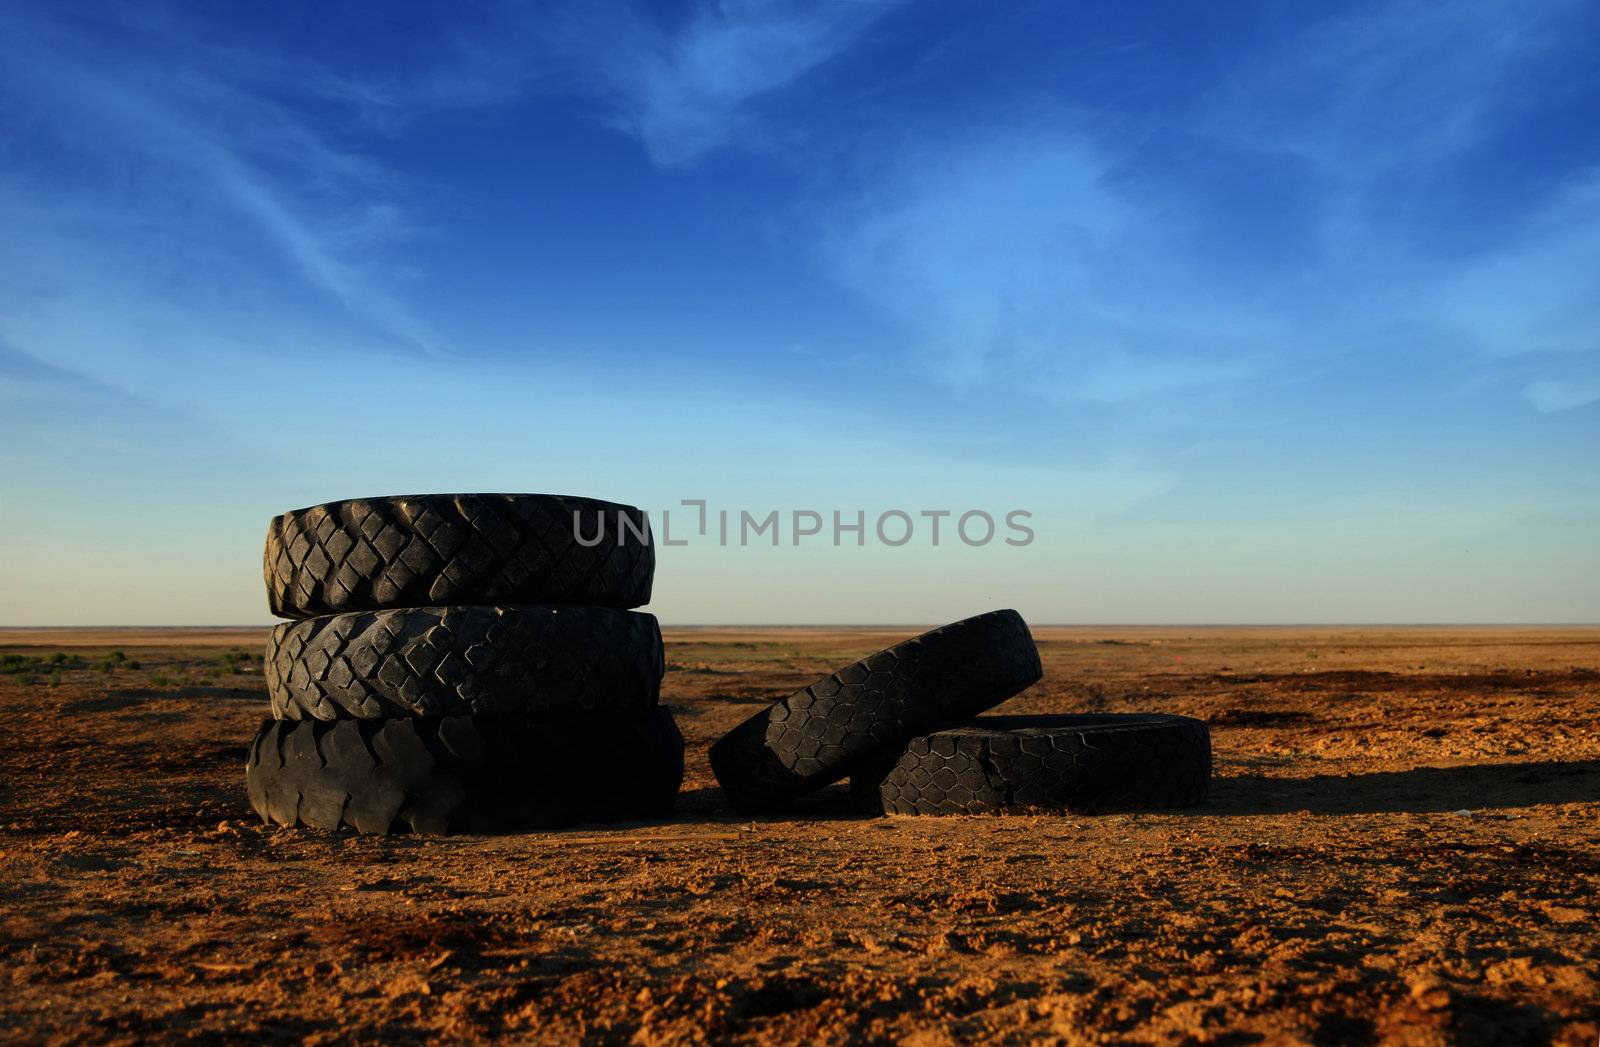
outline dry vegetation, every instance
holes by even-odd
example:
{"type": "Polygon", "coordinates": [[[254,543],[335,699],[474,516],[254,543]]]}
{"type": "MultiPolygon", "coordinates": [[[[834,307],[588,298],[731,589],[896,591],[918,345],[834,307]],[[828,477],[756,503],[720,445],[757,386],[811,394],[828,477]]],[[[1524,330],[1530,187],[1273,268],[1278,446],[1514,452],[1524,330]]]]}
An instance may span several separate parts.
{"type": "Polygon", "coordinates": [[[736,820],[722,807],[703,755],[709,740],[773,697],[906,631],[671,631],[666,694],[691,744],[678,822],[493,838],[377,839],[265,828],[248,811],[241,786],[244,747],[266,705],[257,663],[261,631],[0,632],[0,1036],[22,1042],[258,1037],[379,1042],[504,1038],[568,1040],[1225,1042],[1597,1043],[1600,1014],[1600,629],[1353,630],[1039,629],[1047,680],[1005,706],[1006,712],[1161,709],[1209,719],[1219,760],[1213,802],[1195,811],[1088,818],[865,819],[836,788],[784,819],[736,820]]]}

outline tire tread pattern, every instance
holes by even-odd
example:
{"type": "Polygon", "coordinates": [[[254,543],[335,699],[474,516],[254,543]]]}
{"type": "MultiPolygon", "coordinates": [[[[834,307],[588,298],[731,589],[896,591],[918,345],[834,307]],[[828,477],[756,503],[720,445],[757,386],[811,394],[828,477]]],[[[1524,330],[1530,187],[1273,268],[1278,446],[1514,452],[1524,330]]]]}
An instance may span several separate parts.
{"type": "Polygon", "coordinates": [[[658,621],[648,613],[578,606],[482,607],[423,607],[333,615],[279,624],[270,635],[264,666],[273,715],[277,719],[377,718],[458,715],[503,712],[533,714],[567,712],[642,713],[656,703],[665,664],[658,621]]]}
{"type": "Polygon", "coordinates": [[[1042,677],[1039,654],[1025,622],[1015,610],[999,610],[946,625],[876,653],[838,671],[759,712],[718,740],[710,749],[711,766],[733,807],[745,813],[777,809],[850,773],[851,766],[883,748],[944,721],[972,716],[1009,699],[1042,677]]]}
{"type": "Polygon", "coordinates": [[[619,608],[637,607],[649,602],[655,559],[653,543],[639,540],[634,532],[648,535],[646,514],[637,508],[573,495],[456,494],[347,499],[285,513],[270,521],[263,570],[272,614],[292,619],[347,612],[456,604],[574,604],[619,608]],[[581,519],[586,542],[604,525],[604,538],[592,546],[581,545],[575,533],[574,513],[581,519]],[[623,517],[632,522],[632,532],[622,527],[623,517]]]}
{"type": "Polygon", "coordinates": [[[1190,806],[1203,802],[1208,792],[1212,758],[1208,726],[1201,720],[1166,714],[1087,714],[1031,717],[990,717],[911,738],[898,748],[886,750],[852,776],[851,790],[867,809],[892,814],[980,814],[1035,809],[1091,813],[1190,806]]]}
{"type": "Polygon", "coordinates": [[[349,827],[364,833],[498,832],[514,829],[551,829],[584,822],[661,818],[670,813],[683,775],[684,741],[668,709],[658,706],[645,714],[598,724],[593,718],[470,716],[429,719],[264,721],[249,751],[245,773],[252,807],[267,822],[330,829],[349,827]]]}

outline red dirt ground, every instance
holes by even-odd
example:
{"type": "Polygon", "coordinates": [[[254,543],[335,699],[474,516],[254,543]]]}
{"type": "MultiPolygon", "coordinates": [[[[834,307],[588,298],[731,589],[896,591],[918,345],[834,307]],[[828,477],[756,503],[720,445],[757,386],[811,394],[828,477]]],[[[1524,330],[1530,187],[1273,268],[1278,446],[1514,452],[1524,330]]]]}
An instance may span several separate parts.
{"type": "Polygon", "coordinates": [[[258,662],[220,657],[234,647],[260,652],[264,630],[0,630],[0,653],[37,658],[0,677],[0,1038],[11,1043],[273,1038],[312,1042],[551,1041],[1238,1043],[1559,1043],[1592,1047],[1600,1037],[1600,629],[1353,629],[1039,628],[1047,678],[1002,711],[1165,710],[1210,720],[1218,765],[1211,803],[1191,811],[1099,817],[863,818],[836,787],[781,819],[737,819],[724,808],[704,756],[708,743],[762,703],[913,630],[670,630],[666,695],[689,741],[689,771],[675,822],[499,837],[368,838],[262,827],[243,798],[244,746],[266,706],[258,662]]]}

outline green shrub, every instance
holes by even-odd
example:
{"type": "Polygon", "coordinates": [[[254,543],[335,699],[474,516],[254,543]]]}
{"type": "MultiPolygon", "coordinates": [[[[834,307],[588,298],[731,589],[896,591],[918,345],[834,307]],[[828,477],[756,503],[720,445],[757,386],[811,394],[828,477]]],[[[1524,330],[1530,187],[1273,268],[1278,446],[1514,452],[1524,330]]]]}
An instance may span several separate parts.
{"type": "Polygon", "coordinates": [[[140,668],[140,663],[130,660],[121,650],[114,650],[94,664],[96,669],[105,674],[110,674],[120,668],[124,668],[132,670],[140,668]]]}
{"type": "Polygon", "coordinates": [[[0,675],[32,676],[46,669],[54,672],[63,669],[83,668],[84,664],[80,658],[61,652],[57,652],[47,657],[41,657],[18,654],[10,654],[0,655],[0,675]]]}
{"type": "Polygon", "coordinates": [[[214,662],[225,673],[245,673],[253,671],[258,661],[258,657],[242,649],[235,648],[215,657],[214,662]]]}

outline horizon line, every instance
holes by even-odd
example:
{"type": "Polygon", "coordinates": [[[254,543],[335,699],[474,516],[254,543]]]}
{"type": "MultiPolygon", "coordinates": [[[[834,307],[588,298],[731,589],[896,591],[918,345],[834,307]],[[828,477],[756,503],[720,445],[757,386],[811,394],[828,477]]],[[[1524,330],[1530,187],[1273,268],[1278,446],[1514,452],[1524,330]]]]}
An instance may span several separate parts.
{"type": "MultiPolygon", "coordinates": [[[[1600,628],[1600,621],[1330,621],[1283,622],[1235,621],[1060,622],[1056,621],[1029,622],[1029,627],[1048,628],[1110,629],[1121,628],[1186,628],[1209,629],[1232,628],[1560,628],[1600,628]]],[[[63,624],[20,624],[0,625],[0,632],[56,630],[255,630],[271,628],[287,622],[311,620],[307,618],[273,620],[263,623],[63,624]]],[[[961,619],[953,619],[949,622],[930,621],[918,622],[765,622],[749,623],[709,622],[661,623],[663,628],[694,629],[888,629],[935,628],[961,619]]]]}

